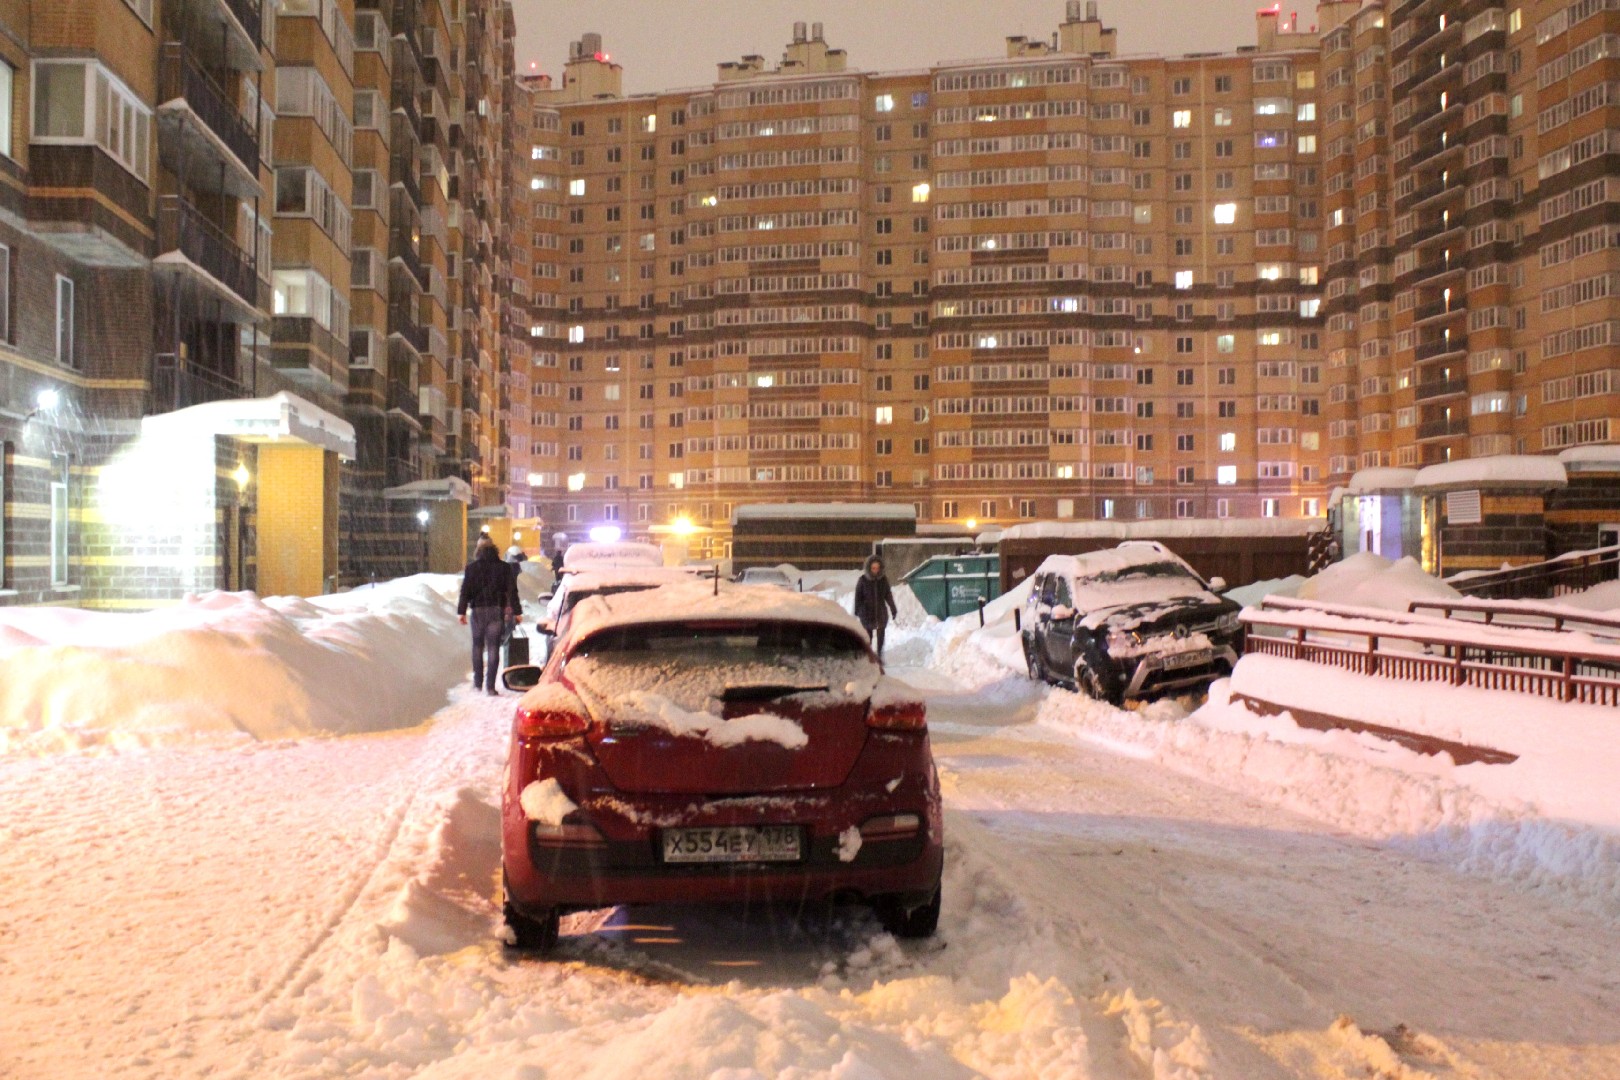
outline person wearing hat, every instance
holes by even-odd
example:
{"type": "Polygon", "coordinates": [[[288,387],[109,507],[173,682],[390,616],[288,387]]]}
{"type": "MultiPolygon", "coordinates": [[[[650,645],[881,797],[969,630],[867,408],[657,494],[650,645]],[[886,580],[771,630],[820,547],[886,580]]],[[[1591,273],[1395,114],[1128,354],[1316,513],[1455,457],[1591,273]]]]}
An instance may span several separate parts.
{"type": "Polygon", "coordinates": [[[870,559],[856,586],[854,601],[854,616],[866,628],[880,661],[883,653],[886,626],[890,616],[897,616],[897,609],[889,582],[884,575],[882,559],[874,556],[870,559]]]}
{"type": "Polygon", "coordinates": [[[478,540],[474,558],[464,569],[457,610],[460,623],[471,626],[473,679],[475,691],[483,687],[490,696],[497,695],[496,683],[500,670],[500,650],[508,617],[519,620],[521,608],[512,567],[501,560],[499,551],[490,537],[484,536],[478,540]]]}

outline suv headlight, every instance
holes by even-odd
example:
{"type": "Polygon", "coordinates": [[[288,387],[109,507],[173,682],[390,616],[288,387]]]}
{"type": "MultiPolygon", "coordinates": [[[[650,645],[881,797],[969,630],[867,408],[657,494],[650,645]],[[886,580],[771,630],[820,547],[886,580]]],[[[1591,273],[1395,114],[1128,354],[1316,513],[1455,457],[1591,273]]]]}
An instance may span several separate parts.
{"type": "Polygon", "coordinates": [[[1240,612],[1230,612],[1219,617],[1216,624],[1219,631],[1228,632],[1236,630],[1241,626],[1240,612]]]}
{"type": "Polygon", "coordinates": [[[1106,650],[1111,654],[1119,654],[1129,650],[1141,640],[1138,636],[1130,632],[1117,628],[1110,628],[1105,639],[1106,650]]]}

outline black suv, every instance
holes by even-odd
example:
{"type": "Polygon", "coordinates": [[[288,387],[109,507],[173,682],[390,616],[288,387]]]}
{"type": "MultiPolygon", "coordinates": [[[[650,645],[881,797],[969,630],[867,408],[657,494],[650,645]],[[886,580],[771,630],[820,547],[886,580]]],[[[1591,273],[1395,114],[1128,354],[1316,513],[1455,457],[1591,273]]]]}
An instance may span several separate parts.
{"type": "Polygon", "coordinates": [[[1043,679],[1115,704],[1164,691],[1205,686],[1217,677],[1230,674],[1242,649],[1244,631],[1238,617],[1240,605],[1215,593],[1225,585],[1219,578],[1207,583],[1163,544],[1137,541],[1077,556],[1050,555],[1037,569],[1023,619],[1022,645],[1031,678],[1043,679]]]}

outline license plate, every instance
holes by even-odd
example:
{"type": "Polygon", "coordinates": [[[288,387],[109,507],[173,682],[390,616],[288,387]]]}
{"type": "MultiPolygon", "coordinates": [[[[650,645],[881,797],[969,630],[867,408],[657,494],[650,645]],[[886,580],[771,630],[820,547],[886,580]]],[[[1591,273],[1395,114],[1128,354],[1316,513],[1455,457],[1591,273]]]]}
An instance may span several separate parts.
{"type": "Polygon", "coordinates": [[[1203,649],[1165,656],[1162,661],[1162,668],[1167,669],[1176,669],[1200,665],[1209,662],[1212,656],[1212,650],[1203,649]]]}
{"type": "Polygon", "coordinates": [[[730,863],[799,861],[801,854],[801,830],[796,826],[729,827],[667,829],[662,832],[663,855],[665,863],[730,863]]]}

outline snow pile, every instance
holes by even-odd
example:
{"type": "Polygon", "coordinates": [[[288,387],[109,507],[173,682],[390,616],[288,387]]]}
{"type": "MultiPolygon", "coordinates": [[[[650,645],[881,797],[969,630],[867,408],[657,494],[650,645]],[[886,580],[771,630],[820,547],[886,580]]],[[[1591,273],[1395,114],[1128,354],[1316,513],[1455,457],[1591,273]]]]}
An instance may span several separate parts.
{"type": "Polygon", "coordinates": [[[1602,583],[1580,592],[1563,595],[1557,598],[1556,603],[1590,611],[1620,611],[1620,580],[1602,583]]]}
{"type": "Polygon", "coordinates": [[[1301,599],[1405,612],[1411,600],[1456,599],[1461,593],[1424,572],[1416,560],[1409,557],[1394,561],[1369,552],[1362,552],[1351,556],[1300,582],[1294,594],[1301,599]]]}
{"type": "Polygon", "coordinates": [[[97,747],[111,749],[249,737],[261,741],[417,725],[444,704],[446,690],[466,676],[465,632],[454,617],[455,576],[420,576],[343,594],[304,599],[217,592],[188,598],[179,605],[145,613],[107,613],[61,608],[9,609],[0,613],[0,754],[39,754],[97,747]]]}

